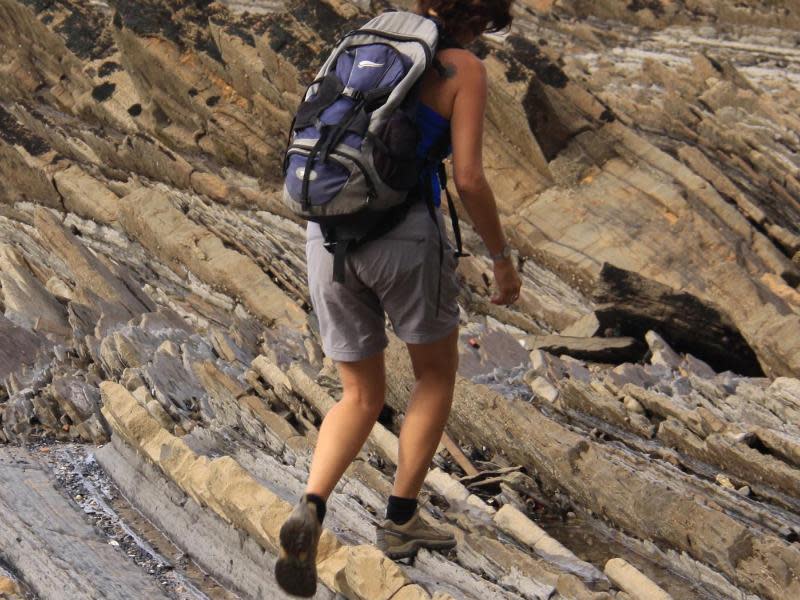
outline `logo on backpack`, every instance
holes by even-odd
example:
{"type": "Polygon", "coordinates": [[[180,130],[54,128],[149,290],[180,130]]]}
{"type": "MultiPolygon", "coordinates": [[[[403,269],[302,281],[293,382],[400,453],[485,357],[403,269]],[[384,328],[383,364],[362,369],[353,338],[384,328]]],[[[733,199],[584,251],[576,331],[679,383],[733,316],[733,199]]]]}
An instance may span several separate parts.
{"type": "Polygon", "coordinates": [[[363,60],[358,63],[358,68],[376,68],[384,66],[384,64],[382,63],[377,63],[367,60],[363,60]]]}
{"type": "MultiPolygon", "coordinates": [[[[303,179],[305,175],[305,167],[299,167],[295,172],[296,178],[303,179]]],[[[318,176],[317,172],[312,170],[309,176],[310,181],[316,180],[318,176]]]]}

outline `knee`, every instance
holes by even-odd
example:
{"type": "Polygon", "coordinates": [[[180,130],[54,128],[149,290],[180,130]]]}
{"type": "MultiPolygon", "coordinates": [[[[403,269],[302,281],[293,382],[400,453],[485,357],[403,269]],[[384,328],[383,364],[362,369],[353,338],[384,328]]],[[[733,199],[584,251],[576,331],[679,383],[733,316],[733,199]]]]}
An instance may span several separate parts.
{"type": "Polygon", "coordinates": [[[456,380],[456,369],[440,368],[442,369],[432,369],[419,372],[416,376],[416,385],[424,387],[430,390],[436,390],[440,395],[452,399],[456,380]]]}
{"type": "Polygon", "coordinates": [[[384,406],[385,398],[385,390],[375,388],[371,389],[367,388],[356,388],[352,389],[346,389],[343,394],[342,400],[348,402],[357,409],[365,413],[378,415],[384,406]]]}
{"type": "Polygon", "coordinates": [[[457,351],[457,347],[453,344],[453,348],[449,348],[428,360],[420,360],[414,361],[414,372],[416,383],[419,385],[434,386],[446,388],[453,388],[456,381],[459,363],[459,356],[457,351]]]}
{"type": "Polygon", "coordinates": [[[459,362],[458,355],[453,356],[442,355],[438,360],[427,363],[415,365],[414,373],[416,382],[419,383],[423,382],[433,385],[454,386],[456,380],[459,362]]]}

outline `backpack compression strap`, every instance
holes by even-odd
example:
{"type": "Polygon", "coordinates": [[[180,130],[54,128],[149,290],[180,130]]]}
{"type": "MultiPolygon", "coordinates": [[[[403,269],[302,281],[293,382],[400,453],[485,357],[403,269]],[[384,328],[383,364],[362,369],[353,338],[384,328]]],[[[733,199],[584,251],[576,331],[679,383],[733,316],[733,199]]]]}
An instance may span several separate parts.
{"type": "Polygon", "coordinates": [[[447,186],[448,177],[444,163],[440,161],[438,171],[441,189],[445,192],[448,204],[448,209],[451,219],[456,246],[455,257],[459,258],[471,256],[463,251],[463,247],[459,221],[455,205],[450,192],[447,186]]]}
{"type": "Polygon", "coordinates": [[[345,283],[345,262],[347,254],[353,240],[351,239],[339,239],[333,245],[333,281],[343,284],[345,283]]]}

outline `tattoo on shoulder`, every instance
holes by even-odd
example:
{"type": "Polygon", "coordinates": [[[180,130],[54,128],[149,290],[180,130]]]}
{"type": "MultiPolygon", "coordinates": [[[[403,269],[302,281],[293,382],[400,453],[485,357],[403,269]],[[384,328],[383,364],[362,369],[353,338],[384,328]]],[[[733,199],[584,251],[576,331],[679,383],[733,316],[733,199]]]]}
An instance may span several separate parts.
{"type": "Polygon", "coordinates": [[[442,75],[444,79],[451,79],[455,77],[457,72],[456,66],[450,63],[444,63],[443,65],[444,69],[442,75]]]}

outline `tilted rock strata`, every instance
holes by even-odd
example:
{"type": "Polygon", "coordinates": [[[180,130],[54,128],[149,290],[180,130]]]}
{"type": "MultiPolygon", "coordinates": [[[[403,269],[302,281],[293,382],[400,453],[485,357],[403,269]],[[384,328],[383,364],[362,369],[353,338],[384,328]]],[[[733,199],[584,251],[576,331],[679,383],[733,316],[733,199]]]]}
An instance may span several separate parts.
{"type": "Polygon", "coordinates": [[[757,1],[746,1],[732,5],[721,0],[647,0],[628,2],[621,0],[602,0],[592,2],[588,0],[523,0],[522,3],[541,14],[555,13],[585,17],[592,16],[604,19],[629,21],[645,27],[659,28],[678,23],[702,23],[714,18],[722,24],[756,25],[792,28],[798,25],[798,11],[800,7],[795,0],[779,3],[766,3],[757,1]]]}
{"type": "MultiPolygon", "coordinates": [[[[747,590],[773,599],[796,593],[782,569],[796,567],[797,428],[796,379],[746,380],[708,366],[797,376],[798,252],[797,93],[770,75],[781,60],[789,83],[796,74],[790,49],[670,29],[675,11],[598,3],[598,11],[622,11],[659,31],[567,18],[586,10],[586,3],[525,2],[543,18],[535,20],[522,8],[511,36],[478,43],[491,83],[485,159],[505,220],[523,254],[526,287],[517,308],[491,306],[487,262],[475,233],[464,227],[472,257],[463,262],[465,331],[485,322],[525,359],[513,335],[643,336],[649,328],[710,364],[651,345],[652,364],[600,369],[538,352],[532,360],[533,407],[462,382],[451,431],[460,443],[493,451],[500,467],[519,462],[528,473],[456,481],[441,453],[425,487],[459,537],[457,561],[423,552],[415,566],[377,581],[347,570],[362,564],[391,568],[373,552],[366,510],[381,512],[397,455],[397,420],[377,431],[346,477],[333,511],[350,544],[332,558],[324,581],[350,594],[420,597],[437,588],[483,598],[535,597],[624,598],[615,588],[593,592],[581,578],[598,578],[595,568],[552,545],[536,557],[537,542],[499,543],[502,518],[514,505],[525,520],[535,505],[594,512],[657,564],[668,564],[722,598],[747,590]],[[743,61],[764,54],[766,67],[743,61]]],[[[115,1],[112,6],[0,0],[0,178],[0,297],[1,440],[22,441],[42,434],[103,443],[110,435],[97,385],[117,381],[137,402],[136,414],[158,441],[143,454],[154,465],[150,489],[139,498],[155,511],[154,491],[178,483],[192,504],[181,513],[180,500],[162,505],[174,515],[205,514],[223,540],[207,550],[206,565],[233,539],[224,524],[238,523],[247,533],[246,593],[258,594],[257,558],[286,511],[283,503],[265,522],[250,522],[234,492],[266,481],[287,500],[299,493],[319,419],[332,404],[330,369],[314,381],[323,361],[309,308],[302,229],[279,204],[280,161],[290,115],[330,41],[380,3],[293,2],[287,11],[232,14],[218,4],[115,1]]],[[[143,467],[117,432],[107,463],[132,482],[143,467]]],[[[393,387],[392,406],[402,412],[410,378],[393,387]]],[[[759,4],[752,13],[772,19],[777,12],[759,4]]],[[[718,7],[721,23],[735,14],[718,7]]]]}
{"type": "MultiPolygon", "coordinates": [[[[0,479],[2,486],[0,493],[0,538],[3,548],[3,558],[11,563],[40,598],[66,597],[84,600],[98,597],[121,600],[129,597],[132,589],[153,600],[164,600],[168,597],[153,580],[126,559],[123,553],[113,550],[94,528],[83,520],[82,512],[54,487],[46,467],[40,463],[36,455],[21,448],[0,448],[0,479]]],[[[16,585],[0,576],[0,598],[9,599],[24,597],[16,585]]]]}
{"type": "MultiPolygon", "coordinates": [[[[183,442],[163,429],[125,388],[111,382],[104,382],[101,386],[105,402],[102,410],[116,434],[122,436],[126,442],[156,465],[200,506],[207,506],[224,520],[244,530],[266,549],[276,552],[279,546],[278,534],[281,523],[291,511],[291,505],[271,493],[229,457],[222,457],[212,460],[197,455],[183,442]]],[[[351,599],[391,598],[410,582],[397,565],[384,557],[374,547],[364,546],[354,547],[342,546],[329,531],[324,531],[318,558],[321,579],[327,586],[351,599]],[[384,579],[374,579],[376,573],[382,574],[384,579]]]]}
{"type": "Polygon", "coordinates": [[[549,144],[549,169],[558,185],[514,208],[513,230],[534,255],[573,276],[595,278],[604,261],[682,291],[686,291],[726,312],[758,354],[764,368],[789,375],[796,352],[788,339],[776,333],[783,327],[796,327],[798,277],[791,260],[798,243],[797,161],[798,121],[792,117],[799,98],[791,84],[773,92],[770,72],[779,86],[782,60],[792,61],[791,37],[777,39],[783,46],[770,47],[767,42],[745,51],[734,42],[711,46],[715,37],[689,30],[676,30],[675,37],[592,21],[532,21],[523,16],[518,19],[520,29],[530,36],[540,36],[547,46],[537,46],[512,36],[512,43],[528,50],[526,66],[535,72],[536,92],[525,105],[532,127],[539,127],[538,114],[552,114],[541,126],[540,144],[549,144]],[[735,65],[749,59],[766,61],[774,70],[752,68],[761,78],[751,82],[735,65]],[[562,55],[561,76],[547,83],[546,60],[562,55]],[[585,104],[587,95],[607,109],[600,115],[585,104]],[[690,36],[708,55],[692,54],[690,36]],[[564,133],[554,146],[554,118],[564,133]],[[714,60],[711,52],[725,53],[726,59],[714,60]],[[785,344],[779,360],[773,346],[785,344]],[[736,267],[729,265],[730,255],[738,258],[736,267]],[[639,43],[648,48],[641,51],[630,46],[639,43]]]}
{"type": "MultiPolygon", "coordinates": [[[[703,501],[699,502],[678,491],[689,481],[660,467],[642,461],[604,444],[597,444],[567,429],[520,400],[506,401],[486,388],[480,389],[461,379],[456,388],[457,399],[451,418],[451,428],[460,438],[475,444],[489,443],[517,464],[531,465],[545,485],[555,490],[564,489],[581,504],[638,536],[663,541],[709,564],[760,595],[772,598],[784,598],[795,582],[783,575],[800,566],[800,553],[795,546],[782,541],[774,534],[752,531],[750,523],[740,522],[703,501]],[[599,480],[604,483],[600,486],[591,483],[599,480]]],[[[392,363],[397,366],[390,379],[390,403],[398,408],[410,386],[411,374],[410,365],[398,347],[392,354],[392,363]]]]}
{"type": "MultiPolygon", "coordinates": [[[[600,90],[593,95],[568,78],[550,55],[515,33],[507,45],[487,58],[492,85],[487,153],[488,169],[519,246],[562,275],[591,288],[604,261],[680,290],[685,290],[726,313],[758,355],[762,367],[777,375],[797,373],[792,331],[798,326],[796,286],[800,279],[792,262],[795,225],[780,223],[772,212],[741,198],[750,192],[720,173],[714,162],[692,153],[694,143],[709,153],[705,139],[686,138],[683,166],[634,131],[622,108],[600,90]],[[542,129],[534,119],[541,113],[549,115],[545,123],[561,127],[560,133],[542,129]],[[730,253],[739,253],[745,269],[725,263],[730,253]],[[745,216],[724,201],[732,194],[745,216]],[[570,215],[593,215],[582,226],[570,215]],[[735,242],[742,237],[752,241],[752,251],[735,242]],[[584,189],[588,198],[605,197],[602,204],[582,200],[584,189]],[[558,211],[568,197],[575,210],[558,211]],[[523,140],[520,136],[526,122],[533,132],[523,140]],[[631,210],[629,198],[639,198],[638,210],[631,210]],[[510,164],[516,164],[515,177],[506,177],[510,164]],[[729,302],[734,295],[747,301],[729,302]]],[[[170,18],[177,28],[168,32],[155,16],[161,10],[150,2],[139,19],[125,2],[117,6],[119,18],[102,29],[101,46],[87,50],[68,37],[68,27],[45,27],[28,7],[6,0],[3,8],[17,27],[5,37],[36,36],[35,61],[15,47],[9,49],[42,81],[37,85],[17,81],[18,68],[7,99],[19,102],[7,118],[37,131],[25,139],[33,153],[8,146],[11,181],[28,172],[26,185],[13,186],[23,196],[40,187],[51,206],[65,205],[89,216],[114,221],[117,203],[98,184],[90,184],[91,168],[79,170],[55,160],[54,147],[70,160],[120,172],[126,169],[239,207],[251,202],[278,210],[269,193],[231,178],[197,156],[202,152],[245,174],[257,174],[277,184],[282,143],[277,143],[298,97],[298,73],[309,73],[308,50],[323,47],[337,27],[349,27],[355,13],[339,8],[309,7],[296,14],[321,29],[322,41],[284,15],[264,15],[237,22],[215,7],[205,17],[179,2],[170,18]],[[97,186],[98,208],[82,207],[72,191],[76,185],[97,186]],[[73,127],[87,117],[104,124],[110,142],[73,127]],[[35,98],[66,114],[33,115],[24,103],[40,87],[35,98]],[[103,57],[92,80],[78,68],[86,51],[103,57]],[[70,127],[75,133],[40,128],[43,118],[70,127]],[[71,57],[60,66],[45,58],[56,51],[71,57]],[[298,72],[273,50],[278,47],[301,67],[298,72]],[[136,117],[116,107],[134,101],[136,117]],[[107,99],[96,88],[114,84],[107,99]],[[252,65],[260,62],[268,68],[257,72],[252,65]]],[[[791,159],[780,155],[781,147],[764,147],[756,168],[769,169],[769,178],[756,178],[758,203],[778,184],[786,195],[790,220],[796,217],[791,159]]],[[[45,9],[40,18],[85,15],[90,9],[68,5],[45,9]]],[[[734,70],[720,75],[737,90],[747,86],[734,70]]],[[[702,106],[722,111],[728,101],[704,99],[702,106]]],[[[765,116],[777,114],[761,99],[765,116]]],[[[92,23],[103,24],[103,15],[93,13],[92,23]]],[[[742,148],[742,141],[730,140],[727,147],[742,148]]],[[[521,17],[520,26],[524,32],[531,22],[521,17]]],[[[753,141],[763,146],[768,140],[758,135],[753,141]]]]}

